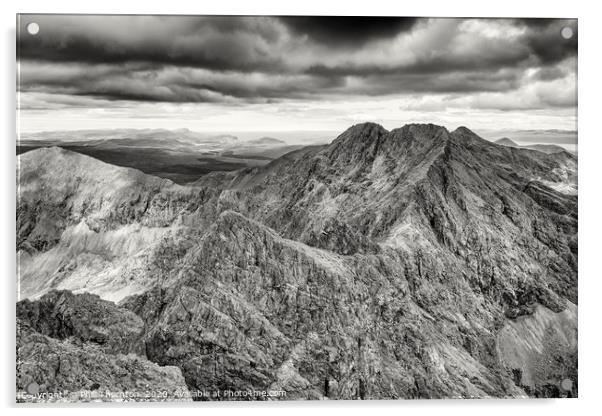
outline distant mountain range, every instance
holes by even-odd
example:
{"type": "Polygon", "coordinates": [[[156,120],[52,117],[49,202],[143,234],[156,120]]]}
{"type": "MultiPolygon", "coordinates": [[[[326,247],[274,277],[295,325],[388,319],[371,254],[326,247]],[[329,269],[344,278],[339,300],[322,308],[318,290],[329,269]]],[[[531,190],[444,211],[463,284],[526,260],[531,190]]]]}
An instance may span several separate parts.
{"type": "Polygon", "coordinates": [[[573,153],[566,149],[561,146],[552,144],[540,144],[520,145],[508,138],[504,137],[495,141],[496,144],[505,145],[503,146],[522,148],[534,150],[549,154],[565,152],[573,153]]]}
{"type": "MultiPolygon", "coordinates": [[[[274,399],[348,399],[546,397],[577,394],[576,384],[567,390],[560,387],[563,379],[577,380],[577,158],[568,152],[544,152],[490,143],[463,126],[453,131],[431,124],[411,124],[389,131],[374,123],[351,126],[329,144],[295,149],[263,164],[230,171],[212,171],[184,185],[58,147],[39,148],[20,154],[18,160],[17,236],[20,300],[18,304],[18,359],[29,364],[16,370],[19,390],[43,378],[47,389],[117,390],[130,388],[142,379],[147,389],[163,389],[172,400],[178,391],[267,391],[283,393],[274,399]]],[[[263,138],[249,146],[281,145],[277,139],[263,138]]]]}
{"type": "Polygon", "coordinates": [[[113,130],[97,130],[54,132],[45,132],[26,135],[17,143],[17,154],[43,147],[56,146],[79,153],[84,154],[117,166],[132,167],[153,175],[169,179],[181,184],[196,180],[199,176],[215,170],[226,171],[262,165],[290,151],[298,149],[301,145],[290,145],[279,139],[265,137],[249,140],[239,140],[236,136],[223,134],[217,135],[200,134],[186,129],[171,130],[159,129],[117,129],[113,130]]]}

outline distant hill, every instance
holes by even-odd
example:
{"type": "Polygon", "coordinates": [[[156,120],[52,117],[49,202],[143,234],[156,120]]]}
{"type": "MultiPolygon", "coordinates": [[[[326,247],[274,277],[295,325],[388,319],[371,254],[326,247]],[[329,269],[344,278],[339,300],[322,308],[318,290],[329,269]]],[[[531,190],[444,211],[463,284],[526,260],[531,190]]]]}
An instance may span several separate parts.
{"type": "Polygon", "coordinates": [[[563,147],[557,145],[551,144],[540,144],[520,145],[505,136],[504,138],[497,139],[494,143],[505,146],[510,147],[529,149],[534,150],[548,154],[552,154],[564,152],[573,153],[569,151],[563,147]]]}
{"type": "Polygon", "coordinates": [[[501,145],[512,147],[519,147],[519,145],[510,139],[506,137],[505,137],[495,141],[494,143],[501,145]]]}
{"type": "Polygon", "coordinates": [[[246,144],[257,145],[266,145],[270,146],[275,145],[284,145],[287,143],[284,141],[279,139],[268,137],[261,137],[263,138],[253,139],[245,142],[246,144]]]}
{"type": "Polygon", "coordinates": [[[214,171],[229,171],[249,167],[257,167],[300,147],[296,145],[288,145],[285,141],[270,137],[264,137],[247,141],[240,140],[235,136],[227,134],[219,134],[211,135],[194,132],[187,129],[168,130],[164,129],[109,129],[105,130],[90,130],[43,132],[23,135],[17,145],[17,154],[40,148],[55,146],[89,156],[114,165],[135,168],[152,175],[169,179],[180,184],[196,181],[201,176],[214,171]]]}
{"type": "MultiPolygon", "coordinates": [[[[556,153],[567,152],[567,149],[564,148],[560,146],[552,144],[533,144],[531,145],[526,145],[521,147],[525,148],[535,150],[548,154],[552,154],[556,153]]],[[[568,152],[571,153],[573,152],[568,152]]]]}

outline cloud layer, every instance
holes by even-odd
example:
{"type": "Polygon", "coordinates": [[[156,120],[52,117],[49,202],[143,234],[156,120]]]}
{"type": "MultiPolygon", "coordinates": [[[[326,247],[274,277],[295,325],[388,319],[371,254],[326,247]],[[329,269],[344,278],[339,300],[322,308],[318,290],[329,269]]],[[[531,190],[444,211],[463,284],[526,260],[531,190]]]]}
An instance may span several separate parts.
{"type": "Polygon", "coordinates": [[[419,111],[445,110],[451,108],[513,110],[569,109],[576,107],[576,62],[578,29],[576,20],[548,19],[484,19],[365,17],[251,17],[24,15],[20,21],[18,47],[22,109],[85,108],[106,108],[143,103],[206,103],[230,107],[307,102],[344,102],[349,100],[399,97],[403,106],[419,111]],[[40,25],[40,33],[33,37],[24,28],[33,20],[40,25]],[[569,26],[575,35],[569,40],[560,36],[561,29],[569,26]]]}

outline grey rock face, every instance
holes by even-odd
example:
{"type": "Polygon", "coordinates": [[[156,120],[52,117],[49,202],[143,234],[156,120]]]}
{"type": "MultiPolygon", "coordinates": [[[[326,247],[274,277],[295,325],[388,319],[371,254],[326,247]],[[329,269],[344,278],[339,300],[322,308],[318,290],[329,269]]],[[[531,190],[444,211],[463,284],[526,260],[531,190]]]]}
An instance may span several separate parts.
{"type": "Polygon", "coordinates": [[[57,291],[53,290],[36,301],[25,300],[17,304],[17,319],[27,323],[34,330],[45,336],[61,340],[73,338],[83,342],[90,342],[98,345],[107,352],[138,353],[143,352],[143,345],[137,340],[143,329],[143,322],[138,316],[127,310],[117,307],[114,303],[102,300],[99,296],[87,293],[75,295],[68,291],[57,291]]]}
{"type": "MultiPolygon", "coordinates": [[[[74,337],[91,344],[108,332],[109,351],[133,352],[161,366],[179,367],[190,391],[268,391],[285,393],[256,399],[346,399],[477,397],[512,397],[542,394],[550,389],[541,383],[575,375],[569,359],[561,372],[557,367],[527,368],[531,359],[512,359],[512,354],[539,360],[532,352],[511,349],[529,337],[533,350],[550,340],[570,356],[577,348],[567,335],[546,337],[544,333],[567,334],[567,325],[576,328],[576,314],[559,319],[535,319],[541,329],[533,334],[517,324],[543,310],[551,317],[577,305],[577,224],[576,159],[568,153],[554,155],[491,144],[464,127],[452,132],[436,125],[408,125],[389,132],[375,124],[354,125],[328,146],[307,147],[290,153],[261,168],[206,175],[188,189],[162,181],[147,199],[135,190],[156,180],[142,175],[133,183],[121,169],[110,174],[127,178],[110,199],[102,195],[106,190],[90,175],[53,193],[54,207],[69,206],[48,218],[44,194],[23,192],[18,213],[28,230],[57,230],[47,244],[35,245],[41,232],[22,232],[21,246],[31,264],[39,264],[46,254],[76,253],[82,259],[75,266],[29,275],[32,288],[38,279],[44,281],[43,292],[56,288],[96,293],[119,303],[119,307],[94,297],[86,298],[95,316],[64,313],[85,298],[55,291],[35,301],[22,301],[17,308],[39,334],[65,342],[74,337]],[[103,260],[100,273],[90,277],[84,258],[93,254],[103,260]],[[73,227],[83,222],[101,225],[85,233],[85,244],[73,227]],[[118,233],[140,223],[136,245],[118,233]],[[135,259],[137,267],[124,269],[120,261],[135,259]],[[129,318],[133,324],[121,327],[118,316],[129,318]],[[535,374],[528,383],[517,372],[535,374]],[[43,316],[53,323],[41,324],[43,316]]],[[[52,189],[52,168],[49,164],[46,177],[34,177],[26,170],[22,173],[31,189],[52,189]]],[[[81,155],[60,154],[79,167],[81,155]]],[[[45,157],[33,152],[26,153],[21,158],[45,157]]]]}
{"type": "Polygon", "coordinates": [[[180,370],[176,367],[162,367],[146,359],[139,340],[143,326],[140,318],[128,311],[90,294],[74,295],[69,292],[51,292],[38,301],[21,301],[17,305],[17,400],[24,402],[118,401],[160,401],[189,400],[190,396],[180,370]]]}

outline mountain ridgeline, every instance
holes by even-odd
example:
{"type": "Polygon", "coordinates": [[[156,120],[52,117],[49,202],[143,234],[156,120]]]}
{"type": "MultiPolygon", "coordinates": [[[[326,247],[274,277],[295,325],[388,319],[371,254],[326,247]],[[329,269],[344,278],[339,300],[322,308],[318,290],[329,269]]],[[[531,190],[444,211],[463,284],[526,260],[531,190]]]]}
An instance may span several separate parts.
{"type": "Polygon", "coordinates": [[[226,172],[212,172],[185,186],[58,148],[39,148],[18,156],[17,242],[20,300],[17,306],[19,333],[18,391],[44,375],[46,391],[132,388],[118,376],[135,361],[148,386],[169,391],[169,399],[176,399],[175,391],[256,391],[281,392],[275,399],[370,399],[482,397],[553,397],[577,395],[577,157],[567,152],[548,153],[490,143],[463,127],[451,132],[441,126],[413,124],[389,131],[373,122],[351,127],[328,145],[303,147],[261,166],[226,172]],[[34,356],[40,349],[80,364],[82,376],[74,379],[34,356]],[[80,363],[100,357],[110,370],[99,370],[80,363]],[[126,328],[116,322],[119,315],[133,322],[126,328]],[[90,317],[89,309],[102,311],[90,317]]]}

